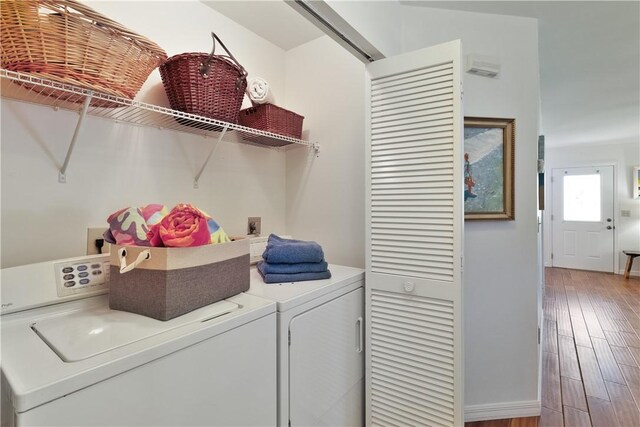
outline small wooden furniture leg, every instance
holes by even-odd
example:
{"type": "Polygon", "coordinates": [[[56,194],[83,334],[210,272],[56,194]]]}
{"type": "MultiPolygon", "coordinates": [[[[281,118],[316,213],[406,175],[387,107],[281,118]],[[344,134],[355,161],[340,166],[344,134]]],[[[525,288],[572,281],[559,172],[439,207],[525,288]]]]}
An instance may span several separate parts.
{"type": "Polygon", "coordinates": [[[625,280],[629,278],[631,269],[633,264],[633,260],[637,257],[640,256],[640,251],[630,251],[624,250],[623,253],[627,255],[627,259],[625,269],[624,276],[625,280]]]}

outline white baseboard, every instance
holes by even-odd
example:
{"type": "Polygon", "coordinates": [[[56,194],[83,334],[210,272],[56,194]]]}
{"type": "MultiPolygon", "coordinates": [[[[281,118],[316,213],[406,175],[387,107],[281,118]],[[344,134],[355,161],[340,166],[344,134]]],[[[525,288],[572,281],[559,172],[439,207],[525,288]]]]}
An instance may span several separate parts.
{"type": "MultiPolygon", "coordinates": [[[[640,270],[636,270],[632,269],[630,272],[630,277],[640,277],[640,270]]],[[[616,274],[620,275],[624,275],[624,268],[620,268],[616,273],[616,274]]]]}
{"type": "Polygon", "coordinates": [[[468,405],[464,407],[465,422],[481,421],[488,420],[527,417],[539,416],[541,412],[541,402],[537,400],[526,401],[508,402],[490,404],[476,405],[468,405]]]}

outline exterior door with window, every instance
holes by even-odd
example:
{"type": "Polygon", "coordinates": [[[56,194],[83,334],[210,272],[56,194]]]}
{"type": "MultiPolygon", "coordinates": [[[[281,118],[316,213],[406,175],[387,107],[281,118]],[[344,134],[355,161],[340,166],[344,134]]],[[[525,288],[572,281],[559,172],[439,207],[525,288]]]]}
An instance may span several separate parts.
{"type": "Polygon", "coordinates": [[[552,169],[553,202],[552,223],[552,266],[557,267],[608,272],[614,272],[614,193],[613,166],[589,167],[552,169]]]}

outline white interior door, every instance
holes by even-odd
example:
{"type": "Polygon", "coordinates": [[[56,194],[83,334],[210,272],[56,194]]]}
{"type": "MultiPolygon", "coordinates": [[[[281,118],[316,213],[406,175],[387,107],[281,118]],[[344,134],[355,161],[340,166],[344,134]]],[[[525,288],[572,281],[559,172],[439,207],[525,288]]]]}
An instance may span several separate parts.
{"type": "Polygon", "coordinates": [[[608,272],[614,272],[614,177],[613,166],[587,167],[552,169],[553,210],[552,215],[552,266],[558,267],[608,272]]]}
{"type": "Polygon", "coordinates": [[[367,375],[366,425],[463,426],[462,323],[462,253],[463,229],[461,84],[460,65],[461,41],[448,43],[367,64],[368,81],[367,108],[367,251],[366,255],[367,375]]]}

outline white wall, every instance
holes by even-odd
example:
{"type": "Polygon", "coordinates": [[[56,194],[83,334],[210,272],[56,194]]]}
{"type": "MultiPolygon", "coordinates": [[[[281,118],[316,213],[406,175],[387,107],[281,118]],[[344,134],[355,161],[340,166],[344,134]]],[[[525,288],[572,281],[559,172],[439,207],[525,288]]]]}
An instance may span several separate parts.
{"type": "Polygon", "coordinates": [[[303,150],[291,150],[287,152],[287,232],[302,239],[316,240],[324,247],[327,262],[364,268],[365,190],[364,184],[364,65],[330,38],[325,36],[286,52],[286,107],[305,115],[305,128],[309,130],[304,139],[321,143],[321,151],[317,157],[303,150]]]}
{"type": "Polygon", "coordinates": [[[464,74],[464,113],[468,116],[516,118],[515,169],[515,221],[465,222],[465,407],[469,417],[478,418],[483,410],[517,405],[534,414],[539,401],[538,390],[538,355],[537,332],[539,299],[538,295],[539,273],[537,266],[537,181],[536,167],[539,106],[539,89],[537,33],[537,21],[533,19],[433,9],[391,2],[329,2],[356,30],[369,35],[369,41],[386,55],[413,50],[461,38],[464,55],[471,53],[494,55],[500,58],[502,71],[498,80],[464,74]],[[379,24],[384,27],[389,21],[401,29],[401,45],[388,46],[388,33],[371,31],[379,24]]]}
{"type": "MultiPolygon", "coordinates": [[[[57,183],[57,171],[63,160],[78,116],[74,113],[2,99],[1,107],[1,189],[2,267],[85,254],[87,227],[106,226],[106,217],[118,208],[155,202],[170,205],[180,202],[193,203],[210,213],[230,235],[246,234],[247,216],[262,216],[263,233],[285,232],[285,154],[271,150],[223,142],[201,178],[199,190],[193,189],[193,180],[213,140],[180,133],[127,125],[88,117],[69,165],[66,184],[57,183]]],[[[209,52],[211,47],[210,31],[214,29],[236,57],[252,75],[261,75],[270,82],[276,94],[284,94],[284,51],[202,4],[189,2],[93,2],[89,4],[104,14],[156,42],[170,55],[186,52],[209,52]]],[[[159,72],[155,69],[137,99],[164,105],[168,103],[160,82],[159,72]]]]}
{"type": "MultiPolygon", "coordinates": [[[[632,184],[632,170],[634,166],[640,165],[640,145],[637,140],[626,140],[624,141],[612,141],[606,144],[581,144],[579,148],[575,146],[565,146],[547,149],[545,167],[547,173],[546,182],[548,207],[545,211],[545,224],[551,224],[550,217],[553,207],[551,195],[552,184],[550,181],[551,169],[556,168],[605,164],[614,164],[616,171],[615,181],[617,210],[615,214],[615,244],[617,249],[618,263],[615,273],[623,274],[627,257],[621,252],[626,249],[633,250],[640,250],[640,199],[633,199],[632,184]],[[631,217],[621,217],[621,210],[630,210],[631,217]]],[[[551,265],[550,255],[552,250],[552,241],[551,226],[546,226],[545,231],[545,264],[551,265]]],[[[640,263],[636,260],[631,274],[640,275],[640,263]]]]}

